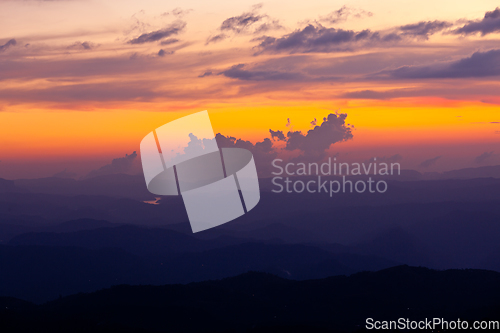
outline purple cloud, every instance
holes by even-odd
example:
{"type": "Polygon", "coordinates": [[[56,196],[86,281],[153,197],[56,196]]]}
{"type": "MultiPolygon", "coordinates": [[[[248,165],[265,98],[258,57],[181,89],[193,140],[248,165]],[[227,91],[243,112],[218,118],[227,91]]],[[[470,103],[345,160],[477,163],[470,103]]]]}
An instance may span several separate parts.
{"type": "Polygon", "coordinates": [[[461,34],[466,35],[478,33],[481,33],[482,36],[492,33],[500,31],[500,8],[497,7],[494,11],[486,12],[484,18],[481,20],[470,21],[462,27],[454,31],[455,34],[461,34]]]}

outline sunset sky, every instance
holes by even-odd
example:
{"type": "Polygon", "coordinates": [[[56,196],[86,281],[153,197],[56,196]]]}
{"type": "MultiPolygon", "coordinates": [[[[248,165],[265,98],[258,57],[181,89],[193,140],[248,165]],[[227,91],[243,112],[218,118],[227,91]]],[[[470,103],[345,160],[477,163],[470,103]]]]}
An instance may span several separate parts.
{"type": "Polygon", "coordinates": [[[372,157],[397,156],[403,168],[427,172],[500,164],[500,10],[498,1],[386,1],[289,1],[193,1],[64,0],[56,1],[0,0],[0,178],[46,177],[66,169],[81,176],[118,158],[139,150],[140,140],[152,130],[169,121],[194,112],[208,110],[215,132],[255,142],[270,138],[269,129],[287,131],[291,128],[305,132],[312,128],[311,122],[316,118],[319,124],[329,113],[347,113],[347,123],[354,125],[353,139],[331,145],[329,153],[350,162],[362,162],[372,157]]]}

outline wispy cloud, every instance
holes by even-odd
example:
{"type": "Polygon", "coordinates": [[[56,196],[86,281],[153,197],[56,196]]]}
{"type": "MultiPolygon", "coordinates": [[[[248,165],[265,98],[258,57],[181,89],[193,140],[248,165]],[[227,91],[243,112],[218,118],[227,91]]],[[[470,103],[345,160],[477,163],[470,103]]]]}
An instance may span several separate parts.
{"type": "Polygon", "coordinates": [[[448,28],[454,25],[450,22],[442,21],[424,21],[413,24],[404,25],[399,28],[403,35],[414,37],[419,37],[425,39],[429,39],[429,36],[448,28]]]}
{"type": "Polygon", "coordinates": [[[96,45],[90,42],[86,41],[84,42],[76,42],[68,47],[68,49],[75,49],[86,50],[90,50],[96,47],[96,45]]]}
{"type": "Polygon", "coordinates": [[[320,16],[319,21],[325,23],[333,24],[345,21],[349,18],[356,18],[369,17],[373,16],[373,13],[365,10],[354,8],[344,5],[339,9],[332,12],[324,16],[320,16]]]}
{"type": "Polygon", "coordinates": [[[271,30],[275,30],[283,28],[278,20],[270,18],[267,14],[259,14],[259,10],[262,8],[262,4],[258,4],[253,6],[251,10],[242,14],[225,19],[220,26],[217,33],[212,35],[207,38],[206,43],[207,44],[218,42],[228,38],[233,34],[235,35],[244,33],[255,34],[260,34],[271,30]]]}
{"type": "Polygon", "coordinates": [[[176,35],[183,31],[186,26],[186,22],[182,21],[177,21],[172,23],[163,29],[143,34],[136,38],[132,39],[127,42],[130,44],[142,44],[146,43],[155,42],[173,35],[176,35]]]}
{"type": "Polygon", "coordinates": [[[304,77],[301,73],[273,71],[246,70],[244,64],[235,65],[228,69],[219,73],[219,75],[223,75],[227,77],[235,79],[253,81],[276,80],[294,80],[296,81],[304,79],[304,77]]]}
{"type": "Polygon", "coordinates": [[[18,43],[17,42],[15,39],[9,39],[5,44],[1,45],[0,46],[0,52],[2,52],[6,51],[9,47],[14,46],[18,43]]]}

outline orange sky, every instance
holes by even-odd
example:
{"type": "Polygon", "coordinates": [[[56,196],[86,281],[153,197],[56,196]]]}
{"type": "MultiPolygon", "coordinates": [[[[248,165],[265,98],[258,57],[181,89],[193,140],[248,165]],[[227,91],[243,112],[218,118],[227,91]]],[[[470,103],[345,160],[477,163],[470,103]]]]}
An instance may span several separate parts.
{"type": "Polygon", "coordinates": [[[348,114],[347,121],[356,127],[353,141],[334,144],[329,150],[362,159],[376,156],[400,154],[409,168],[418,168],[419,162],[440,155],[444,160],[429,171],[475,166],[474,158],[485,152],[494,152],[484,165],[500,164],[500,118],[498,33],[500,29],[500,16],[496,17],[495,1],[425,1],[402,3],[398,1],[310,1],[306,3],[273,1],[263,3],[218,1],[209,6],[203,1],[174,2],[167,4],[155,1],[81,1],[1,1],[0,9],[0,178],[49,176],[65,166],[87,172],[101,163],[137,150],[144,135],[168,121],[197,111],[208,110],[215,131],[255,142],[269,136],[269,129],[287,131],[286,122],[289,117],[295,130],[308,131],[313,118],[320,119],[336,111],[348,114]],[[485,19],[489,25],[498,26],[498,30],[482,31],[485,19]]]}

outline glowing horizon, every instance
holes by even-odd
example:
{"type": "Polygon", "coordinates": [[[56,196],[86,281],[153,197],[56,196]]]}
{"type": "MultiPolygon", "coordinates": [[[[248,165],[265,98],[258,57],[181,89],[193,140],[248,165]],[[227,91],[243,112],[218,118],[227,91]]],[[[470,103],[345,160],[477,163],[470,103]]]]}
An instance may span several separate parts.
{"type": "Polygon", "coordinates": [[[48,176],[62,168],[65,160],[70,170],[79,159],[81,172],[95,168],[96,164],[137,151],[141,138],[153,128],[190,113],[208,109],[215,132],[255,143],[269,137],[269,130],[289,131],[285,124],[289,117],[295,130],[307,132],[313,119],[320,120],[337,111],[348,114],[347,121],[355,126],[354,139],[331,145],[329,152],[342,154],[345,159],[365,159],[375,156],[402,155],[408,168],[417,168],[421,161],[444,155],[443,161],[423,171],[440,171],[464,167],[500,164],[500,154],[494,150],[500,142],[499,49],[500,13],[494,0],[479,3],[439,1],[402,4],[397,1],[313,1],[309,3],[272,1],[261,4],[245,1],[238,4],[222,1],[210,5],[201,1],[173,1],[167,5],[154,1],[88,1],[84,0],[50,1],[0,1],[0,81],[0,178],[48,176]],[[491,151],[490,157],[477,164],[474,158],[491,151]]]}

